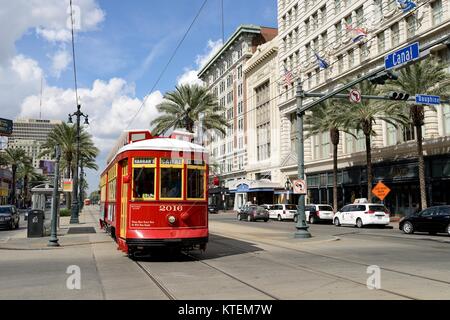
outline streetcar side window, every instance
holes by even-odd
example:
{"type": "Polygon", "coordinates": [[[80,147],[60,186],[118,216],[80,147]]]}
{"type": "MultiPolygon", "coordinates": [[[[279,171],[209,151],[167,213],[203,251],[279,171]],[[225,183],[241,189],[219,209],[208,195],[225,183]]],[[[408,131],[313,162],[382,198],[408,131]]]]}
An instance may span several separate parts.
{"type": "Polygon", "coordinates": [[[141,167],[143,168],[134,168],[133,175],[133,198],[138,199],[142,199],[146,200],[155,198],[155,168],[147,168],[141,167]]]}
{"type": "Polygon", "coordinates": [[[188,169],[187,180],[187,198],[190,199],[205,199],[205,170],[201,169],[188,169]]]}
{"type": "Polygon", "coordinates": [[[182,168],[161,168],[161,194],[160,198],[173,199],[182,199],[182,168]]]}

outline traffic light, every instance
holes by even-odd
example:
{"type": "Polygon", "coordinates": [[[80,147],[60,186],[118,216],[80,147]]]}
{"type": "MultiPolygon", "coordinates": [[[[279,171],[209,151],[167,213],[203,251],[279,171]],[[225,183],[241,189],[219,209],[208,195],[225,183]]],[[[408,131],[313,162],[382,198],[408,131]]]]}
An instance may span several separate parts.
{"type": "Polygon", "coordinates": [[[387,80],[398,80],[398,76],[392,72],[390,71],[384,71],[380,73],[369,78],[367,79],[373,84],[379,84],[384,85],[387,80]]]}
{"type": "Polygon", "coordinates": [[[400,92],[390,92],[388,96],[390,100],[400,100],[407,101],[409,99],[410,95],[406,93],[400,92]]]}

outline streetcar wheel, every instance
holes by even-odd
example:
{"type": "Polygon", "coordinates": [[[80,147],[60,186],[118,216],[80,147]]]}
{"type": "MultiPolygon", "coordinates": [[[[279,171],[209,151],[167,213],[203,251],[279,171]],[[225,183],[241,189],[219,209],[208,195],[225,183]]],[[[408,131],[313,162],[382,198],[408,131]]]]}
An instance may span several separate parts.
{"type": "Polygon", "coordinates": [[[358,228],[362,228],[363,227],[363,223],[361,219],[359,217],[356,222],[357,229],[358,228]]]}
{"type": "Polygon", "coordinates": [[[278,221],[282,221],[282,219],[281,215],[278,215],[277,219],[278,221]]]}
{"type": "Polygon", "coordinates": [[[341,225],[339,219],[337,218],[335,218],[333,222],[335,226],[340,226],[341,225]]]}
{"type": "Polygon", "coordinates": [[[411,222],[408,221],[403,224],[402,229],[405,234],[410,234],[414,233],[414,228],[411,222]]]}

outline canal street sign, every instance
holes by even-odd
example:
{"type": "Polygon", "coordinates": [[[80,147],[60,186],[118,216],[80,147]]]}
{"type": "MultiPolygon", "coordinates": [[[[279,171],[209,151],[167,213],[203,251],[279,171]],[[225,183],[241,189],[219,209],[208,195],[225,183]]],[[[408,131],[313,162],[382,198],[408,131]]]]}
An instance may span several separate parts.
{"type": "Polygon", "coordinates": [[[9,136],[12,134],[13,128],[13,122],[12,120],[0,118],[0,136],[9,136]]]}
{"type": "Polygon", "coordinates": [[[307,181],[300,179],[293,181],[293,188],[294,194],[305,194],[307,193],[307,189],[306,182],[307,181]]]}
{"type": "Polygon", "coordinates": [[[418,104],[433,105],[437,105],[441,104],[440,100],[440,96],[426,95],[416,95],[415,97],[417,105],[418,104]]]}
{"type": "Polygon", "coordinates": [[[386,196],[390,193],[391,190],[384,184],[381,181],[373,188],[372,193],[376,196],[382,201],[384,200],[386,196]]]}
{"type": "Polygon", "coordinates": [[[418,59],[420,55],[419,45],[418,41],[414,43],[409,45],[408,46],[393,52],[385,56],[385,69],[387,70],[395,68],[403,65],[414,60],[418,59]]]}

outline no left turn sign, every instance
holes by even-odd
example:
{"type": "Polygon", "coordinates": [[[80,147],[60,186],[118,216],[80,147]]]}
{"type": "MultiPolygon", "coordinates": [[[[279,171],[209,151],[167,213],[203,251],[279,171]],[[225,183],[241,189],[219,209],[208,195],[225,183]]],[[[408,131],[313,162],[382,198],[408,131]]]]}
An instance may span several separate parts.
{"type": "Polygon", "coordinates": [[[361,101],[361,93],[358,91],[353,89],[353,90],[350,91],[349,96],[350,101],[354,103],[360,103],[361,101]]]}

